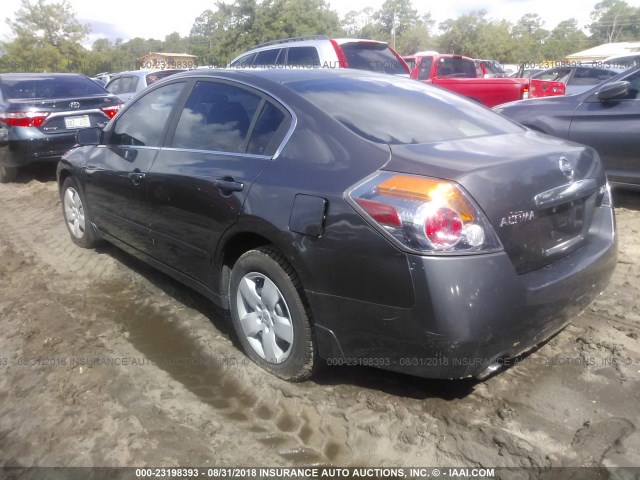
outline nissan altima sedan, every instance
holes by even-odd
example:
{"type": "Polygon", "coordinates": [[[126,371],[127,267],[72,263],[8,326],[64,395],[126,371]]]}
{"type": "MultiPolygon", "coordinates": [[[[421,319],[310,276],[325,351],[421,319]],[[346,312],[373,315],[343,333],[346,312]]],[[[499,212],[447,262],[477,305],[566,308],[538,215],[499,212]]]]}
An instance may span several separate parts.
{"type": "Polygon", "coordinates": [[[532,129],[562,138],[588,145],[596,149],[603,163],[609,179],[613,185],[630,189],[640,190],[640,68],[635,67],[581,94],[575,95],[514,102],[496,106],[494,110],[532,129]]]}
{"type": "Polygon", "coordinates": [[[59,162],[58,177],[65,221],[73,242],[86,249],[105,239],[197,290],[228,311],[242,349],[254,362],[283,379],[306,379],[323,363],[373,366],[431,378],[485,377],[511,358],[529,350],[556,333],[604,289],[616,264],[617,246],[609,189],[597,153],[591,148],[530,131],[473,102],[419,82],[364,71],[267,69],[247,71],[193,71],[174,75],[150,87],[103,129],[86,129],[78,133],[79,145],[59,162]]]}

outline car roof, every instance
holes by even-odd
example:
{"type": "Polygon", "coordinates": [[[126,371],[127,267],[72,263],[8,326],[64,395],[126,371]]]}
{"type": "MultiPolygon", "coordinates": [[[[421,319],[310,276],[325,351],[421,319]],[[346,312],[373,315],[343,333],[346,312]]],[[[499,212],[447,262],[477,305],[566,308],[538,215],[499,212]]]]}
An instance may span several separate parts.
{"type": "Polygon", "coordinates": [[[296,81],[312,80],[328,80],[338,78],[370,78],[374,77],[383,80],[388,80],[398,78],[394,76],[382,73],[365,70],[351,69],[299,69],[277,68],[267,67],[269,68],[235,69],[231,68],[223,69],[193,70],[176,74],[162,80],[167,81],[171,79],[187,77],[202,77],[225,78],[232,80],[245,81],[249,82],[253,79],[265,79],[280,84],[285,84],[296,81]]]}

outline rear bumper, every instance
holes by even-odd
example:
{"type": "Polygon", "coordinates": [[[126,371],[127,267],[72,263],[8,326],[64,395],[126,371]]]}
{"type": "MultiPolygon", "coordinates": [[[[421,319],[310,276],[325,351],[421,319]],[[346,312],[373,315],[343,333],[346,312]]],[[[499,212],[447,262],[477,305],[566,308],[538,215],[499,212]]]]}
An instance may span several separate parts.
{"type": "MultiPolygon", "coordinates": [[[[430,378],[459,378],[479,375],[498,358],[512,358],[535,347],[560,330],[589,304],[606,286],[617,263],[617,244],[613,211],[609,208],[597,208],[586,245],[564,258],[546,267],[518,276],[506,253],[458,257],[434,257],[408,256],[417,303],[411,308],[396,308],[310,292],[309,297],[316,320],[321,355],[331,364],[368,365],[430,378]]],[[[383,271],[379,281],[385,282],[383,271]]]]}
{"type": "Polygon", "coordinates": [[[46,135],[35,128],[25,127],[18,127],[14,128],[4,129],[4,138],[0,138],[0,166],[19,167],[38,162],[57,162],[65,152],[71,149],[76,143],[76,138],[75,133],[56,134],[46,135]]]}

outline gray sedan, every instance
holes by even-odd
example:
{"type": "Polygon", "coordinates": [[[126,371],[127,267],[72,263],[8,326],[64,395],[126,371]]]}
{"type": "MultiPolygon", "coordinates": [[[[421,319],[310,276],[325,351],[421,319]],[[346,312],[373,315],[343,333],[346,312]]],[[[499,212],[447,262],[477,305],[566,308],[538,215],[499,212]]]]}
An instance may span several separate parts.
{"type": "Polygon", "coordinates": [[[583,64],[578,66],[563,66],[552,68],[533,74],[530,78],[543,80],[558,81],[565,83],[566,87],[566,95],[572,95],[581,93],[613,77],[624,70],[623,68],[616,68],[598,64],[583,64]]]}

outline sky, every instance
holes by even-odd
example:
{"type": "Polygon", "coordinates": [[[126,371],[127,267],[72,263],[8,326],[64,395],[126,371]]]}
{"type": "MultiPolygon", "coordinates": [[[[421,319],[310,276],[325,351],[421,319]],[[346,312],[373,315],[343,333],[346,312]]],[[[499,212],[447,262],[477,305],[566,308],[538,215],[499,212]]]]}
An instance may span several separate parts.
{"type": "MultiPolygon", "coordinates": [[[[174,9],[158,1],[151,2],[147,0],[110,0],[106,2],[87,0],[69,0],[80,22],[91,24],[92,32],[86,44],[90,46],[97,38],[107,38],[113,41],[119,37],[126,40],[136,37],[151,38],[163,40],[166,35],[176,31],[182,36],[188,35],[194,21],[204,10],[215,7],[215,0],[188,0],[180,2],[174,9]]],[[[413,0],[413,7],[421,13],[431,12],[432,17],[437,23],[480,9],[487,10],[489,18],[509,20],[514,23],[526,13],[537,13],[545,22],[544,27],[551,30],[561,21],[574,17],[582,28],[590,22],[589,15],[598,0],[579,1],[575,0],[562,1],[554,0],[452,0],[444,1],[422,0],[413,0]]],[[[337,11],[341,17],[351,10],[360,10],[367,7],[377,9],[382,5],[384,0],[329,0],[330,7],[337,11]]],[[[12,18],[20,6],[20,0],[1,0],[0,19],[0,39],[9,41],[11,30],[3,19],[12,18]]],[[[640,6],[640,0],[626,0],[629,5],[640,6]]]]}

